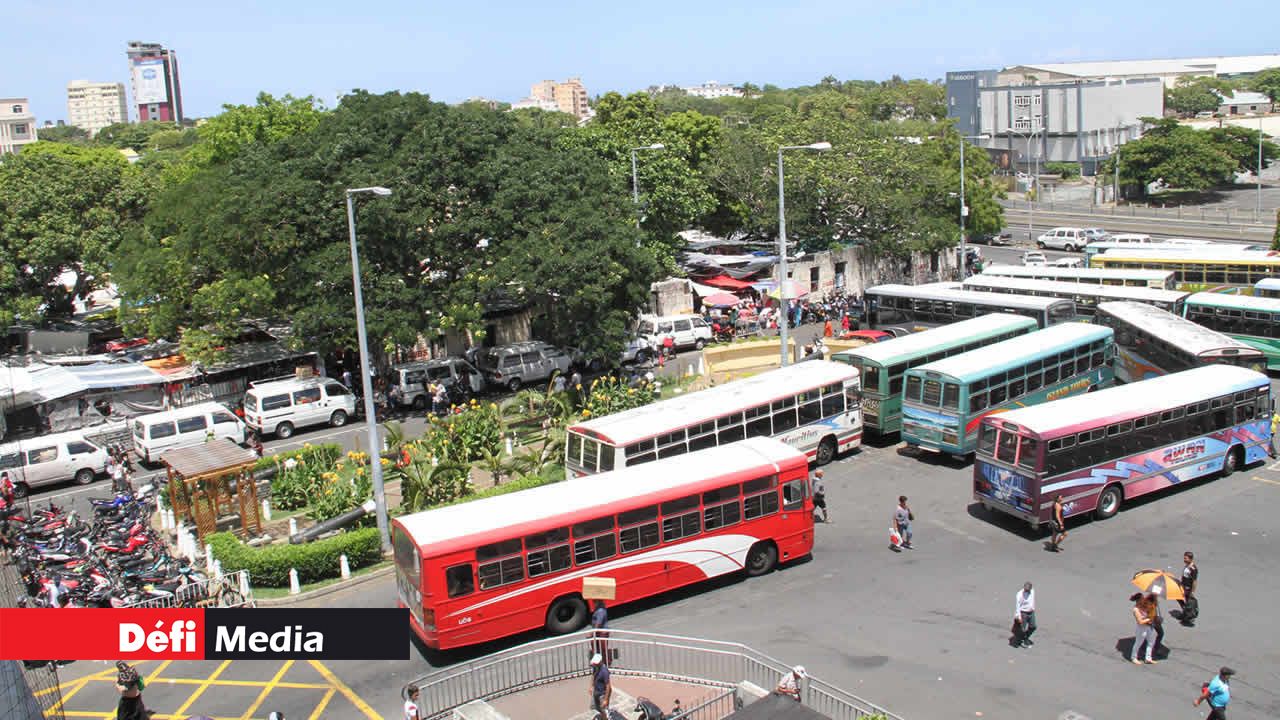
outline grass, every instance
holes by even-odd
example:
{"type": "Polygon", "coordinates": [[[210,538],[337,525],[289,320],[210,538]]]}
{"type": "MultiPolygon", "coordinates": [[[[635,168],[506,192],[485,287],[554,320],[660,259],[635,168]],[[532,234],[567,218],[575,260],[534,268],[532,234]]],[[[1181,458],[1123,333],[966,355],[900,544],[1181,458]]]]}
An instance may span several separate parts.
{"type": "MultiPolygon", "coordinates": [[[[289,588],[261,587],[263,588],[253,588],[254,599],[276,599],[290,596],[289,588]]],[[[301,592],[304,593],[346,581],[340,578],[330,578],[301,586],[301,592]]],[[[391,565],[392,560],[384,560],[375,564],[358,569],[351,573],[352,579],[368,574],[391,565]]]]}

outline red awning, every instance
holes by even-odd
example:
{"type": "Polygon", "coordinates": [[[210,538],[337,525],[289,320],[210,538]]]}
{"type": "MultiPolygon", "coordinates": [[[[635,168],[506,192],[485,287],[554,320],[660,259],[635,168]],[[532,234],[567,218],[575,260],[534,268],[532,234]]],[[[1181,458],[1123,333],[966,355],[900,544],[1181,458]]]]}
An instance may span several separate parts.
{"type": "Polygon", "coordinates": [[[752,287],[751,283],[735,279],[727,275],[722,274],[702,281],[705,284],[729,290],[740,290],[752,287]]]}

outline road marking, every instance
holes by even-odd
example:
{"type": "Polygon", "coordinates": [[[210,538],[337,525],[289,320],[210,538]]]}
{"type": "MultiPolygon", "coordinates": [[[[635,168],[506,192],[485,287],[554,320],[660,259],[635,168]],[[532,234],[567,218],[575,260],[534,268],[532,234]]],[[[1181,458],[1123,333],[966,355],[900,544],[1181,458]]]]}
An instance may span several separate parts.
{"type": "Polygon", "coordinates": [[[975,536],[946,524],[938,520],[930,519],[930,524],[957,535],[976,543],[985,544],[986,540],[975,536]]]}
{"type": "MultiPolygon", "coordinates": [[[[68,691],[61,693],[59,700],[46,710],[47,714],[58,710],[69,700],[89,683],[91,678],[86,677],[73,682],[74,687],[71,687],[68,691]]],[[[40,693],[36,695],[44,694],[45,690],[40,693]]],[[[55,687],[47,690],[52,691],[55,687]]],[[[55,689],[61,689],[60,687],[55,689]]]]}
{"type": "Polygon", "coordinates": [[[307,720],[319,720],[327,706],[336,692],[336,688],[328,688],[328,690],[307,720]]]}
{"type": "Polygon", "coordinates": [[[208,688],[212,684],[217,681],[218,676],[231,664],[232,660],[224,660],[214,672],[203,681],[198,686],[181,706],[175,711],[174,715],[181,716],[191,707],[208,688]]]}
{"type": "Polygon", "coordinates": [[[261,691],[255,700],[241,716],[241,720],[249,720],[260,707],[270,693],[277,685],[295,662],[294,660],[288,660],[282,666],[275,675],[261,691]]]}
{"type": "Polygon", "coordinates": [[[1252,479],[1259,482],[1280,486],[1280,481],[1264,478],[1254,475],[1252,479]]]}
{"type": "Polygon", "coordinates": [[[382,720],[381,716],[376,712],[357,694],[322,663],[316,660],[310,660],[309,662],[317,672],[339,692],[345,697],[370,720],[382,720]]]}

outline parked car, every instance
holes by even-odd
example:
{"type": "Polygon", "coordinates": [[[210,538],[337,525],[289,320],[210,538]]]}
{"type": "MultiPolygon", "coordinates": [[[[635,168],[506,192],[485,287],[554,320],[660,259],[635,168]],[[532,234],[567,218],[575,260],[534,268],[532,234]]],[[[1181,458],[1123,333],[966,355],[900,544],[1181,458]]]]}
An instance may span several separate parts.
{"type": "Polygon", "coordinates": [[[143,461],[149,463],[158,460],[163,453],[172,449],[199,445],[211,438],[229,438],[240,444],[246,442],[246,425],[226,407],[216,402],[208,402],[191,406],[135,417],[131,424],[134,448],[143,461]]]}
{"type": "Polygon", "coordinates": [[[463,358],[449,357],[402,364],[392,367],[392,383],[400,389],[400,403],[404,406],[411,406],[417,410],[424,410],[431,405],[431,398],[427,395],[425,383],[443,383],[452,398],[468,398],[485,390],[485,381],[482,372],[463,358]]]}
{"type": "Polygon", "coordinates": [[[1059,268],[1078,268],[1083,267],[1084,264],[1082,259],[1077,257],[1063,257],[1049,262],[1047,266],[1059,268]]]}
{"type": "Polygon", "coordinates": [[[108,454],[104,448],[85,439],[81,432],[66,432],[21,440],[0,446],[0,473],[7,474],[14,487],[14,496],[25,497],[31,488],[71,480],[82,485],[88,484],[104,472],[108,454]]]}
{"type": "Polygon", "coordinates": [[[1023,266],[1043,267],[1048,264],[1047,258],[1043,252],[1035,251],[1029,251],[1022,254],[1023,266]]]}
{"type": "Polygon", "coordinates": [[[291,438],[296,428],[327,423],[334,427],[342,427],[355,412],[356,406],[355,395],[339,381],[321,377],[273,380],[251,383],[243,402],[245,423],[259,433],[274,433],[279,439],[291,438]]]}
{"type": "Polygon", "coordinates": [[[1042,249],[1050,248],[1073,252],[1082,248],[1090,242],[1087,230],[1080,228],[1059,227],[1050,230],[1038,237],[1036,243],[1042,249]]]}
{"type": "Polygon", "coordinates": [[[1007,229],[1003,229],[995,233],[991,233],[975,234],[970,236],[969,241],[975,243],[980,243],[992,245],[1011,245],[1013,242],[1013,234],[1011,230],[1007,229]]]}
{"type": "Polygon", "coordinates": [[[895,337],[890,333],[878,330],[862,329],[847,332],[841,334],[839,339],[844,340],[853,340],[858,339],[865,340],[869,343],[881,342],[893,339],[895,337]]]}
{"type": "Polygon", "coordinates": [[[656,316],[641,316],[637,326],[637,335],[648,342],[655,349],[662,348],[665,337],[672,337],[676,349],[691,347],[700,350],[712,340],[712,330],[701,315],[686,314],[684,315],[656,316]]]}
{"type": "Polygon", "coordinates": [[[1212,119],[1215,115],[1214,111],[1200,111],[1195,114],[1195,119],[1212,119]]]}
{"type": "Polygon", "coordinates": [[[1088,242],[1099,242],[1110,241],[1111,235],[1101,228],[1085,228],[1084,231],[1088,239],[1088,242]]]}
{"type": "Polygon", "coordinates": [[[497,386],[503,386],[514,393],[524,385],[549,379],[555,372],[568,373],[572,365],[572,359],[565,351],[540,341],[529,341],[490,348],[479,356],[481,370],[487,381],[497,386]]]}

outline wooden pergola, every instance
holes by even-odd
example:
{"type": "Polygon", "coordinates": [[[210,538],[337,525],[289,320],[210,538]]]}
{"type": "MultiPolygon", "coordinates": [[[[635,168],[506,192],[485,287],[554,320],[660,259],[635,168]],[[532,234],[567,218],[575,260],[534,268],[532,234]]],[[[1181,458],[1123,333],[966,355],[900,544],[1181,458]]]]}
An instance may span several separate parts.
{"type": "Polygon", "coordinates": [[[218,438],[196,446],[171,450],[160,456],[168,477],[169,503],[177,518],[188,521],[195,525],[198,537],[202,540],[207,535],[216,531],[218,517],[239,513],[242,536],[261,533],[261,525],[257,489],[252,470],[258,459],[255,453],[226,438],[218,438]]]}

